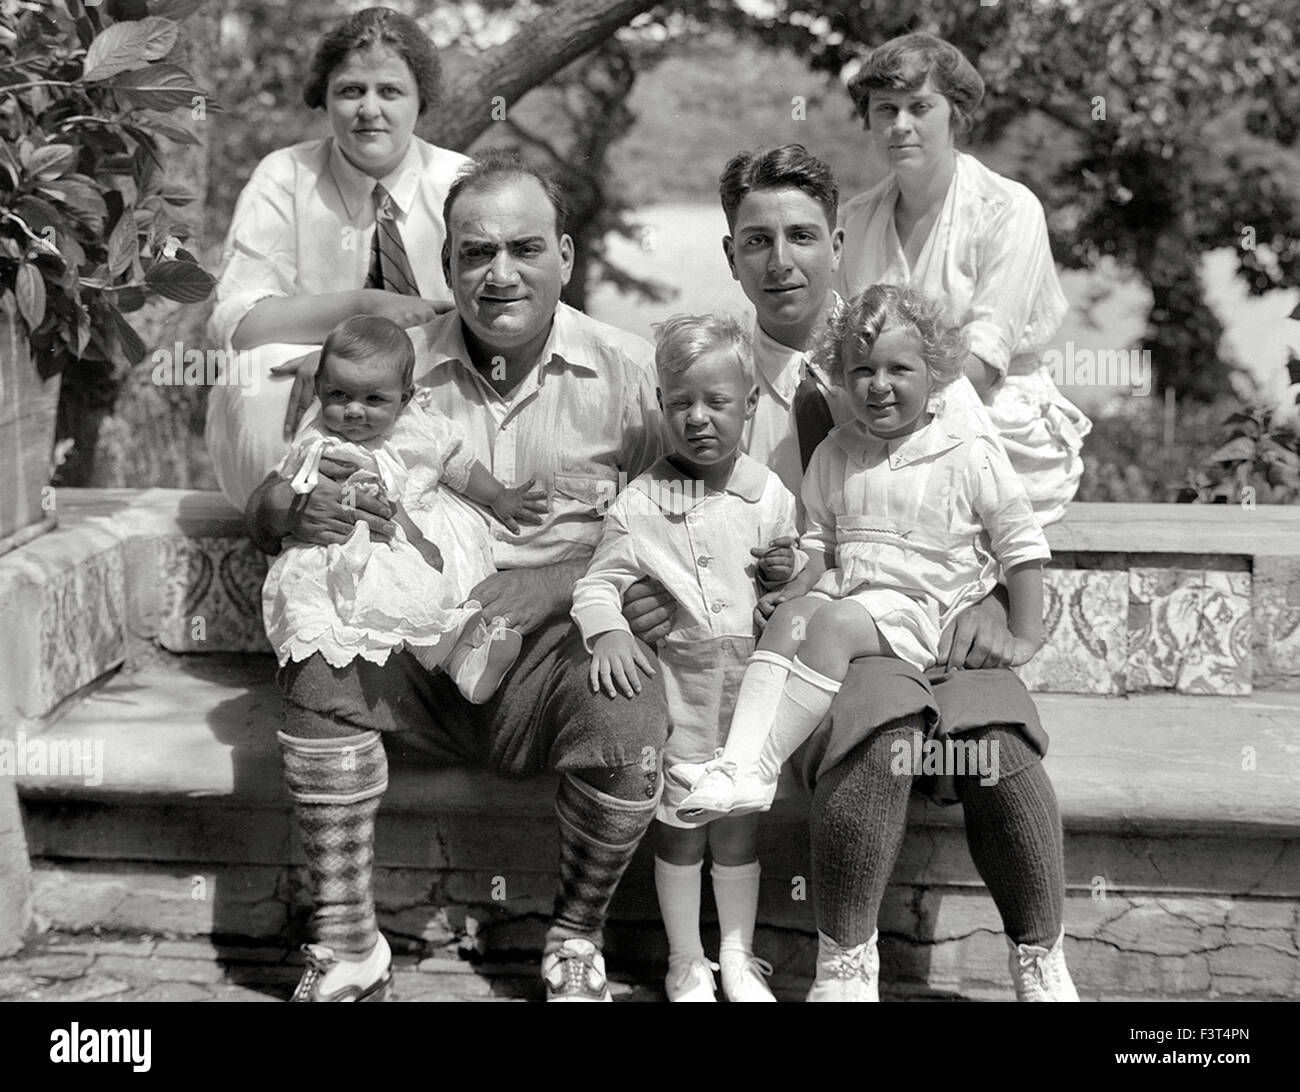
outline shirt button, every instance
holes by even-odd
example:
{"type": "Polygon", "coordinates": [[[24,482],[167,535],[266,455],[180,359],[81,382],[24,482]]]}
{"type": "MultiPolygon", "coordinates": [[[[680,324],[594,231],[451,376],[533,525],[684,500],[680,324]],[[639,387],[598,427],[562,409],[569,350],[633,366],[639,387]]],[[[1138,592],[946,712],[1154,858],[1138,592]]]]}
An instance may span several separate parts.
{"type": "Polygon", "coordinates": [[[731,652],[733,649],[732,641],[725,639],[721,643],[721,649],[725,652],[731,652]]]}
{"type": "Polygon", "coordinates": [[[711,561],[711,556],[707,555],[701,555],[696,559],[698,567],[707,568],[711,561]]]}
{"type": "Polygon", "coordinates": [[[714,613],[721,613],[725,607],[725,603],[721,601],[716,601],[712,604],[711,608],[714,613]]]}

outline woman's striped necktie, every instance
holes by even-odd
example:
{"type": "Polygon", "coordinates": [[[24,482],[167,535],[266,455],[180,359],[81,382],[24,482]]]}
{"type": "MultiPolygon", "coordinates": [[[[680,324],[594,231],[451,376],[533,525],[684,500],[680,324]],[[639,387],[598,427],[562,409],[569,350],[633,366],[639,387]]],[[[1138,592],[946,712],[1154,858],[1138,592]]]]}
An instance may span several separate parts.
{"type": "Polygon", "coordinates": [[[376,223],[369,271],[365,287],[382,289],[404,295],[419,296],[420,292],[414,277],[396,219],[392,199],[382,185],[376,183],[372,192],[376,215],[376,223]]]}

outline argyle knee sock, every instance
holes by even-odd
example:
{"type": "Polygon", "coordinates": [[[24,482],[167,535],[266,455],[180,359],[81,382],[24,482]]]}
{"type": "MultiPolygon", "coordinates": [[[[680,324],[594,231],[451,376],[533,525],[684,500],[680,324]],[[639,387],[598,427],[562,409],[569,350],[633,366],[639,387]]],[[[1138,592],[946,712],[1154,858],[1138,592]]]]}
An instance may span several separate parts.
{"type": "Polygon", "coordinates": [[[757,769],[766,782],[776,782],[784,763],[817,728],[826,715],[842,683],[811,669],[796,656],[793,662],[774,716],[771,730],[758,758],[757,769]]]}
{"type": "Polygon", "coordinates": [[[740,684],[724,750],[724,758],[743,768],[756,762],[770,733],[778,705],[792,665],[790,660],[770,650],[758,649],[750,658],[740,684]]]}
{"type": "MultiPolygon", "coordinates": [[[[1064,896],[1063,838],[1058,806],[1053,788],[1038,756],[1016,731],[992,729],[999,744],[1001,765],[1017,771],[1000,777],[992,784],[980,785],[978,776],[958,777],[955,786],[965,814],[966,836],[971,856],[1002,917],[1006,934],[1013,942],[1051,948],[1061,934],[1064,896]]],[[[983,729],[963,736],[963,740],[990,730],[983,729]]]]}
{"type": "Polygon", "coordinates": [[[309,739],[278,733],[286,780],[307,861],[315,907],[311,928],[317,942],[332,949],[340,959],[362,959],[379,941],[372,890],[374,819],[387,784],[387,761],[380,733],[371,731],[341,738],[309,739]]]}
{"type": "Polygon", "coordinates": [[[755,925],[760,888],[761,868],[758,860],[736,865],[724,865],[714,862],[711,867],[711,876],[721,936],[720,952],[737,951],[752,954],[755,925]]]}
{"type": "Polygon", "coordinates": [[[879,908],[904,837],[908,803],[913,780],[910,764],[906,773],[895,773],[891,766],[893,744],[904,740],[909,747],[920,718],[910,718],[894,726],[876,731],[817,781],[810,818],[815,909],[818,930],[842,946],[852,947],[866,942],[876,930],[879,908]]]}
{"type": "Polygon", "coordinates": [[[560,841],[560,889],[556,898],[553,922],[547,934],[547,951],[557,949],[566,939],[581,938],[593,941],[599,948],[603,943],[602,931],[610,901],[623,874],[653,818],[658,802],[660,783],[657,771],[647,772],[639,766],[628,767],[614,781],[642,786],[652,794],[636,800],[610,795],[571,773],[563,774],[556,799],[560,841]]]}
{"type": "Polygon", "coordinates": [[[704,958],[700,928],[700,917],[702,862],[689,865],[675,865],[656,856],[654,862],[656,890],[669,948],[668,956],[670,963],[677,960],[704,958]]]}

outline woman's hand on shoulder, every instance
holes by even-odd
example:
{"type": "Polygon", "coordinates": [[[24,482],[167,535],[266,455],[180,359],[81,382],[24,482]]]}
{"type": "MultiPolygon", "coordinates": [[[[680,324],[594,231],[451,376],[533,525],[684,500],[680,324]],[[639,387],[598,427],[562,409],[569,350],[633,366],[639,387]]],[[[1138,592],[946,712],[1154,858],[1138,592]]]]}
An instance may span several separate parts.
{"type": "Polygon", "coordinates": [[[283,427],[283,437],[286,442],[292,441],[303,416],[315,397],[314,380],[319,366],[320,350],[313,350],[303,355],[271,368],[269,374],[274,377],[293,377],[293,383],[286,410],[283,427]]]}
{"type": "Polygon", "coordinates": [[[440,314],[454,309],[454,302],[449,299],[441,300],[431,300],[420,297],[408,296],[378,289],[361,289],[361,295],[364,312],[373,316],[388,318],[403,328],[418,326],[431,321],[440,314]]]}

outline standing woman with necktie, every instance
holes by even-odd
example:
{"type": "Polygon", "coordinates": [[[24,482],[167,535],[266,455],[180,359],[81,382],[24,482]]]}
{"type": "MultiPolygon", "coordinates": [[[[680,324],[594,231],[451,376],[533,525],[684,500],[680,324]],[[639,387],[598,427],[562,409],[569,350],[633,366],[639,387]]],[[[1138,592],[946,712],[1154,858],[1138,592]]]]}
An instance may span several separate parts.
{"type": "Polygon", "coordinates": [[[309,384],[317,348],[335,324],[357,313],[387,317],[405,328],[421,324],[453,306],[440,264],[445,232],[441,206],[466,156],[431,145],[413,134],[417,118],[437,101],[440,70],[435,49],[413,20],[386,8],[370,8],[353,15],[323,37],[313,58],[303,95],[308,106],[324,108],[333,135],[274,151],[256,167],[237,203],[223,251],[223,268],[209,330],[222,349],[237,351],[241,359],[227,357],[226,368],[243,383],[218,382],[209,393],[206,439],[218,483],[229,500],[239,508],[286,452],[297,415],[297,390],[309,384]]]}
{"type": "Polygon", "coordinates": [[[893,39],[872,50],[848,87],[875,147],[891,173],[879,185],[847,202],[842,209],[843,255],[834,288],[848,301],[875,283],[910,286],[946,301],[970,343],[965,377],[949,387],[942,412],[963,411],[997,431],[1043,525],[1061,518],[1082,474],[1081,444],[1092,423],[1059,392],[1041,354],[1058,331],[1068,308],[1053,262],[1042,205],[1024,185],[999,175],[955,147],[955,135],[966,130],[984,94],[983,80],[961,52],[944,40],[918,32],[893,39]]]}

